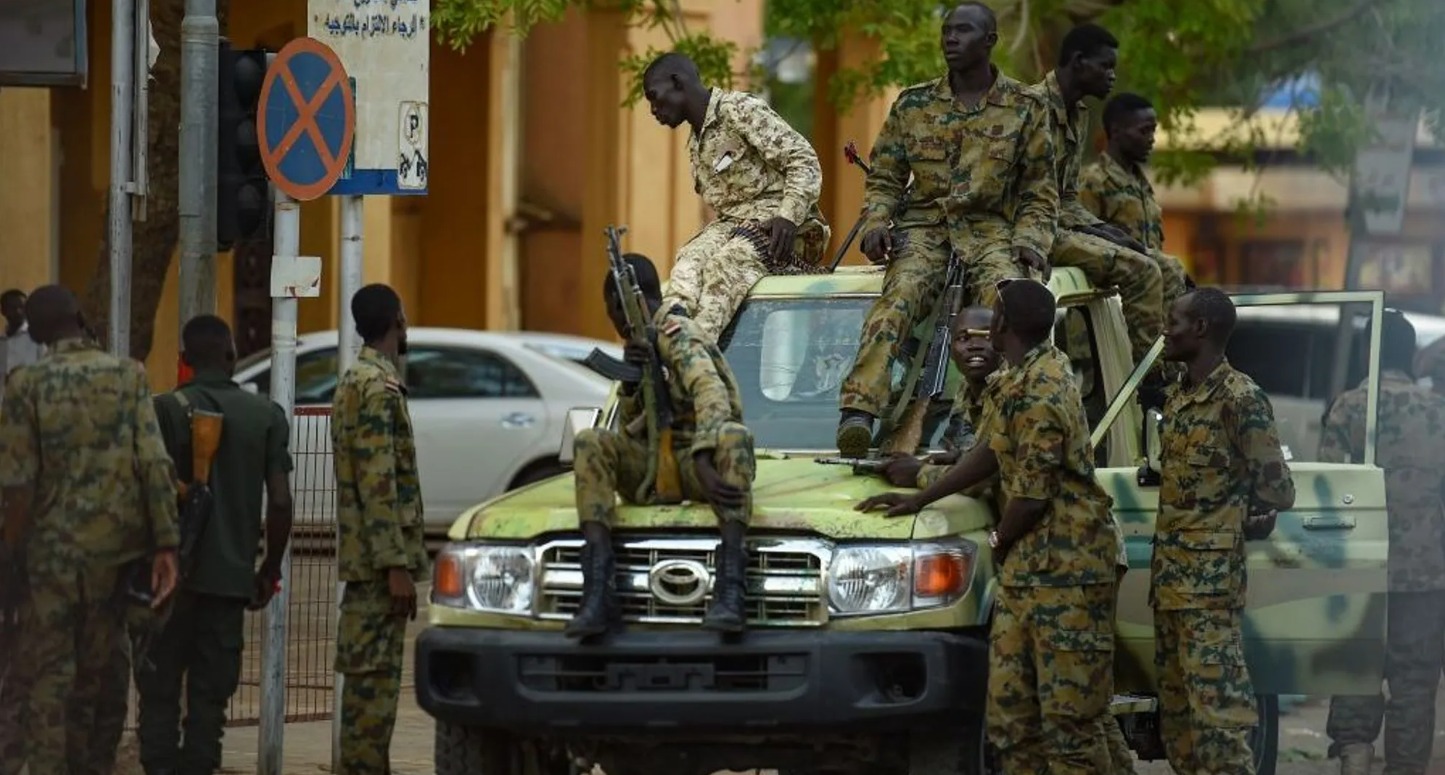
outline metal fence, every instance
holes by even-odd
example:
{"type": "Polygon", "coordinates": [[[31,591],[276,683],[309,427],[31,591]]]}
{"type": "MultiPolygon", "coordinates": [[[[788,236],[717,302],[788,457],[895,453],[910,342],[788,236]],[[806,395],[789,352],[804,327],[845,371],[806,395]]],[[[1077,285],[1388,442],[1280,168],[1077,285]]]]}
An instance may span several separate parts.
{"type": "MultiPolygon", "coordinates": [[[[291,481],[295,510],[290,562],[286,581],[290,596],[287,614],[287,643],[285,659],[285,722],[329,720],[334,710],[333,665],[336,624],[335,496],[330,435],[330,406],[304,406],[295,408],[291,432],[291,450],[294,466],[291,481]]],[[[239,687],[228,707],[228,726],[248,726],[260,723],[261,702],[262,654],[266,620],[264,611],[246,613],[246,632],[239,687]]],[[[134,727],[137,699],[132,687],[129,727],[134,727]]]]}

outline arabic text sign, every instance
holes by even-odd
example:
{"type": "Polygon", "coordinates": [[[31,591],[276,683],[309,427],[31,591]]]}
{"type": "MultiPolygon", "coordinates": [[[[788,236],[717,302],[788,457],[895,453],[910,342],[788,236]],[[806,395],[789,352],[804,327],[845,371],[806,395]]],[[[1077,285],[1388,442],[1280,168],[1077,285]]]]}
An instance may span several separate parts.
{"type": "Polygon", "coordinates": [[[350,170],[329,192],[336,195],[426,194],[429,159],[427,115],[429,67],[430,0],[308,0],[308,35],[329,45],[338,55],[355,84],[356,118],[354,153],[350,170]]]}

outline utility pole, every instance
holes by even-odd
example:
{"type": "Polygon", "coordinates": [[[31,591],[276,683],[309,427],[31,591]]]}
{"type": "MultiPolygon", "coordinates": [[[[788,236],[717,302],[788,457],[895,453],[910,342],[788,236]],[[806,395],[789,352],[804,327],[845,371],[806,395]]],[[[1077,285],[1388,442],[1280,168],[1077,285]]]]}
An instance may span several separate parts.
{"type": "Polygon", "coordinates": [[[215,274],[217,171],[217,110],[219,31],[215,0],[186,0],[184,17],[181,27],[182,57],[181,111],[179,172],[180,250],[179,285],[181,326],[197,315],[215,313],[215,274]]]}
{"type": "Polygon", "coordinates": [[[130,311],[132,259],[132,212],[130,196],[132,190],[134,74],[135,0],[112,0],[111,124],[108,237],[111,282],[109,326],[111,354],[128,359],[130,352],[130,311]]]}

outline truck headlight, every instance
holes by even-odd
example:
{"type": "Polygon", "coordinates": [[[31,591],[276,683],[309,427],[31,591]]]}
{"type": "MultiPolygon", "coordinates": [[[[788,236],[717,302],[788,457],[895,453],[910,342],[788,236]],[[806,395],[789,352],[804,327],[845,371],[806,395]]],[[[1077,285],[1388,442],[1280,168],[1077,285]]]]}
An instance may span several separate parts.
{"type": "Polygon", "coordinates": [[[828,570],[828,597],[832,616],[840,616],[897,613],[949,605],[962,597],[970,586],[976,547],[971,541],[959,539],[906,544],[840,545],[835,549],[828,570]]]}
{"type": "Polygon", "coordinates": [[[438,555],[434,565],[432,601],[437,605],[481,611],[526,615],[532,613],[535,583],[534,576],[535,561],[531,547],[498,545],[448,545],[438,555]]]}

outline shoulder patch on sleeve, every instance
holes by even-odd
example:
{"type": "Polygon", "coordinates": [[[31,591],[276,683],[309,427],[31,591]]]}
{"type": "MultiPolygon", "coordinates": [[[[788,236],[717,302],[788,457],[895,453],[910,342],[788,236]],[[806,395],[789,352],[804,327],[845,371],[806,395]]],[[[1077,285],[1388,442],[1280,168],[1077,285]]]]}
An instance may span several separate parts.
{"type": "Polygon", "coordinates": [[[681,321],[674,319],[669,319],[662,325],[662,333],[669,336],[674,337],[682,330],[682,325],[681,321]]]}

